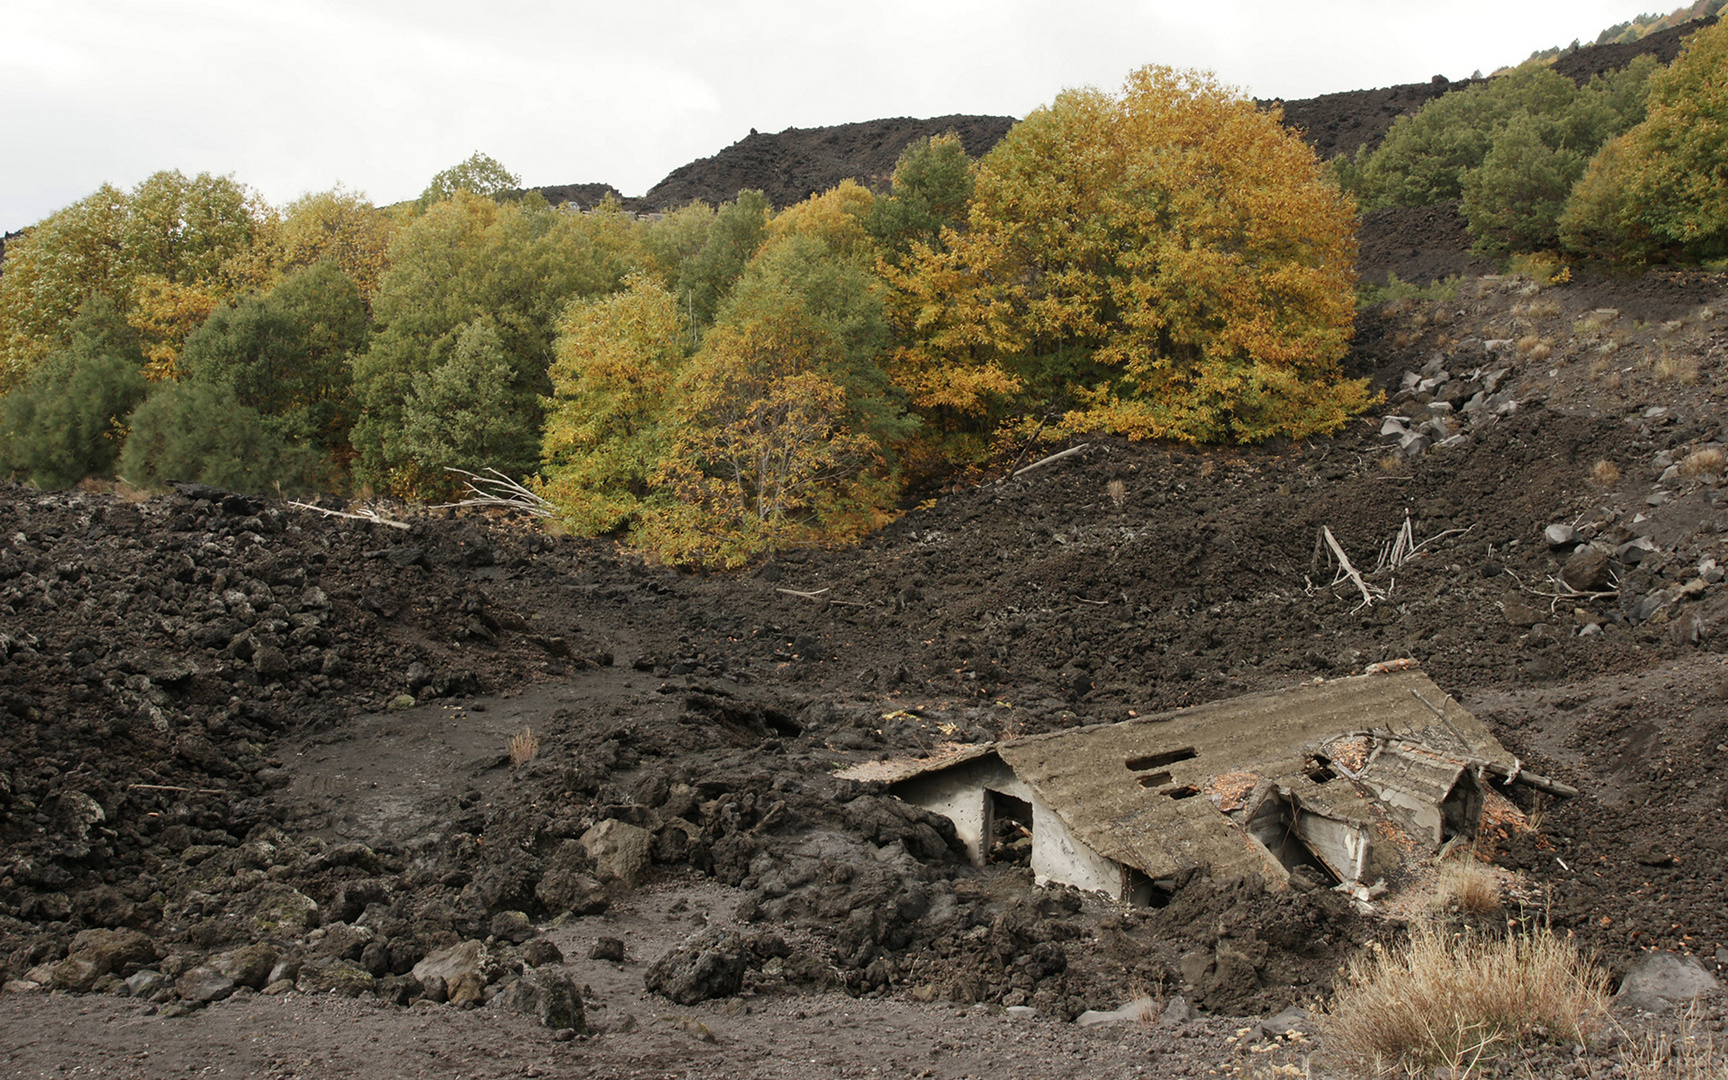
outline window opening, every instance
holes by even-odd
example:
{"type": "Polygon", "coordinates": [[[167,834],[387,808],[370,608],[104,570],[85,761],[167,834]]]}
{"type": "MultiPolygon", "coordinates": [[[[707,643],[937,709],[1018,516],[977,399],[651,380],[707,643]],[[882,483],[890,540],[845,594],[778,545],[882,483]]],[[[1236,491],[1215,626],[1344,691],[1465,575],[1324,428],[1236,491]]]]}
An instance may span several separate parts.
{"type": "Polygon", "coordinates": [[[1033,839],[1033,808],[1029,802],[998,792],[990,791],[990,830],[987,862],[991,863],[1023,866],[1030,865],[1033,839]]]}
{"type": "Polygon", "coordinates": [[[1178,762],[1195,759],[1199,755],[1194,748],[1190,747],[1162,753],[1127,759],[1124,764],[1131,771],[1139,772],[1162,768],[1178,762]]]}

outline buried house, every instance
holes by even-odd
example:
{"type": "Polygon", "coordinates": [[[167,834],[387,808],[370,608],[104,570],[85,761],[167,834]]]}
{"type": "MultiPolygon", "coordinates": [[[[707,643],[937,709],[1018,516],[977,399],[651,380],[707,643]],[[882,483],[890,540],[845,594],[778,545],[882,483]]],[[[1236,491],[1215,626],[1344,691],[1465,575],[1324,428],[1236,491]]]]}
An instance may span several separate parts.
{"type": "Polygon", "coordinates": [[[885,781],[895,796],[950,819],[976,865],[992,860],[992,839],[1007,831],[1030,843],[1030,866],[1040,884],[1062,883],[1135,903],[1155,903],[1196,870],[1219,876],[1256,874],[1272,888],[1283,888],[1298,868],[1334,883],[1365,885],[1396,876],[1405,860],[1433,853],[1453,837],[1473,838],[1484,820],[1513,810],[1502,794],[1517,784],[1562,797],[1576,790],[1528,773],[1475,718],[1442,693],[1411,660],[1370,668],[1372,673],[1221,701],[1163,714],[953,750],[927,759],[879,762],[856,767],[842,775],[885,781]]]}

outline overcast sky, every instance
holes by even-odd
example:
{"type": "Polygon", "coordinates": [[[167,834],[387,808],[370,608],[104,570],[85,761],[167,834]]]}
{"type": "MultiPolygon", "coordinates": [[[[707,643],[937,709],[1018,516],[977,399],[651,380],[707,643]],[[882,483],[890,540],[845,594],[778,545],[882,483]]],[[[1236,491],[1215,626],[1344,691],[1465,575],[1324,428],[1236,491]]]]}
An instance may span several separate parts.
{"type": "Polygon", "coordinates": [[[0,228],[16,230],[110,182],[128,188],[159,169],[232,174],[276,204],[341,183],[383,204],[416,196],[434,173],[482,149],[535,185],[602,181],[637,196],[679,165],[716,152],[747,134],[890,117],[972,113],[1023,116],[1067,86],[1117,87],[1130,69],[1149,63],[1209,69],[1255,96],[1291,99],[1493,69],[1633,17],[1651,0],[1083,0],[667,0],[543,2],[527,0],[0,0],[0,228]]]}

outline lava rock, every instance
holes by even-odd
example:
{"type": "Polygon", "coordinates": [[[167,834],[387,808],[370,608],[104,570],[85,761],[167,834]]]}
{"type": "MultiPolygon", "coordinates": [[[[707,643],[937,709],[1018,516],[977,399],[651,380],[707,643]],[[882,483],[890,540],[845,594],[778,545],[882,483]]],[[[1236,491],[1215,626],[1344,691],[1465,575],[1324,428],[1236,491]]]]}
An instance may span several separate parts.
{"type": "Polygon", "coordinates": [[[741,989],[747,965],[747,951],[743,937],[733,932],[709,930],[687,943],[669,951],[651,964],[643,976],[646,990],[686,1006],[715,998],[735,996],[741,989]]]}

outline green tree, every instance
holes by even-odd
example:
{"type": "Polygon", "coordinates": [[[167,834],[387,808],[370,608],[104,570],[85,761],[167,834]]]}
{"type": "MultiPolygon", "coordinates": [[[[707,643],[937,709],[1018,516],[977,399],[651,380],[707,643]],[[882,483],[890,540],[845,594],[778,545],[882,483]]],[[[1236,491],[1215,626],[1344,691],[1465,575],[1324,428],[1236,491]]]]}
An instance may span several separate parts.
{"type": "Polygon", "coordinates": [[[716,216],[715,208],[698,201],[665,214],[647,227],[643,239],[648,262],[648,267],[663,284],[671,289],[679,280],[684,266],[704,248],[716,216]]]}
{"type": "Polygon", "coordinates": [[[1570,247],[1647,258],[1669,255],[1697,259],[1728,255],[1728,127],[1728,26],[1720,22],[1690,35],[1674,63],[1650,76],[1646,119],[1597,155],[1560,227],[1570,247]]]}
{"type": "Polygon", "coordinates": [[[529,446],[538,442],[542,417],[540,399],[552,389],[547,377],[559,315],[572,299],[611,293],[643,260],[639,227],[619,213],[567,214],[532,200],[502,204],[459,191],[404,228],[391,246],[391,263],[372,302],[376,330],[367,350],[354,358],[353,371],[361,412],[353,430],[357,482],[407,495],[443,495],[450,487],[442,468],[420,461],[411,442],[404,439],[404,407],[418,375],[430,373],[448,362],[462,332],[478,319],[489,319],[510,376],[508,421],[525,434],[529,446]]]}
{"type": "Polygon", "coordinates": [[[261,414],[243,403],[229,382],[161,383],[130,417],[130,431],[119,459],[119,474],[139,488],[160,489],[172,481],[197,482],[244,493],[261,494],[282,490],[297,491],[312,486],[306,474],[314,459],[304,451],[289,447],[267,427],[261,414]]]}
{"type": "Polygon", "coordinates": [[[538,428],[523,423],[521,418],[533,405],[514,372],[502,338],[490,319],[482,317],[460,329],[447,359],[431,370],[416,372],[403,405],[402,444],[422,471],[434,475],[450,466],[476,472],[492,468],[517,477],[535,469],[539,437],[538,428]]]}
{"type": "Polygon", "coordinates": [[[124,418],[144,399],[148,385],[142,373],[144,359],[136,331],[125,322],[111,299],[98,295],[87,299],[71,326],[68,345],[46,357],[25,383],[0,399],[0,459],[7,472],[47,489],[70,487],[86,477],[110,477],[125,436],[124,418]]]}
{"type": "Polygon", "coordinates": [[[890,195],[876,200],[866,221],[867,228],[883,247],[888,258],[897,261],[909,253],[914,243],[938,246],[942,228],[956,228],[964,224],[974,187],[974,166],[957,135],[951,133],[913,142],[903,150],[894,170],[890,195]]]}
{"type": "Polygon", "coordinates": [[[318,458],[345,457],[355,413],[349,368],[350,358],[367,344],[368,320],[358,286],[332,262],[322,262],[294,273],[268,294],[223,307],[187,339],[182,364],[186,382],[229,384],[237,402],[249,409],[283,446],[302,447],[318,458]]]}
{"type": "Polygon", "coordinates": [[[423,212],[434,204],[451,198],[459,191],[482,197],[492,197],[520,187],[520,177],[486,154],[477,151],[467,159],[436,174],[417,200],[418,208],[423,212]]]}
{"type": "Polygon", "coordinates": [[[1394,206],[1421,206],[1463,197],[1466,172],[1479,166],[1493,145],[1494,138],[1515,115],[1553,116],[1570,109],[1579,92],[1573,82],[1538,62],[1432,100],[1411,116],[1397,118],[1378,148],[1362,163],[1357,194],[1366,210],[1394,206]]]}
{"type": "Polygon", "coordinates": [[[762,191],[740,191],[736,200],[719,208],[700,249],[682,263],[675,291],[690,313],[693,327],[704,327],[712,322],[721,301],[765,239],[771,207],[762,191]]]}

